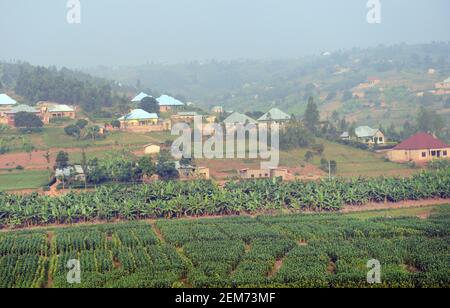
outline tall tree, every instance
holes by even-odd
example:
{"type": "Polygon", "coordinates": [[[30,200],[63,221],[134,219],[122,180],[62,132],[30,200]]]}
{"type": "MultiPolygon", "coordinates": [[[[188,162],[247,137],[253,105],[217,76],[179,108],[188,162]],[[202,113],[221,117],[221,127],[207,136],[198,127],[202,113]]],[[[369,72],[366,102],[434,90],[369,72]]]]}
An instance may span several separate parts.
{"type": "Polygon", "coordinates": [[[155,98],[151,97],[145,97],[140,103],[139,107],[144,110],[150,113],[159,113],[159,105],[155,98]]]}
{"type": "Polygon", "coordinates": [[[56,168],[59,169],[63,169],[68,167],[69,165],[69,155],[67,152],[61,151],[57,154],[56,161],[56,168]]]}
{"type": "Polygon", "coordinates": [[[320,116],[317,105],[315,104],[314,99],[310,96],[303,120],[307,129],[314,134],[316,134],[318,130],[320,122],[320,116]]]}
{"type": "Polygon", "coordinates": [[[25,128],[29,129],[36,128],[42,128],[44,124],[43,123],[41,119],[36,115],[32,113],[24,112],[20,112],[15,115],[14,119],[15,127],[20,128],[25,128]]]}

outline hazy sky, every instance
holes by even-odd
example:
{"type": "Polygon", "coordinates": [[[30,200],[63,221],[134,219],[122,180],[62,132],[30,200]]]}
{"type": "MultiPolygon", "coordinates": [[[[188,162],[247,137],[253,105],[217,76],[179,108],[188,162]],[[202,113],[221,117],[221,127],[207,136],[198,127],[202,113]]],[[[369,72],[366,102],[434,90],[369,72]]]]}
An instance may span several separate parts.
{"type": "Polygon", "coordinates": [[[367,24],[367,0],[81,0],[81,25],[67,24],[67,0],[0,0],[0,60],[25,60],[34,64],[76,66],[139,64],[149,62],[181,62],[193,60],[228,59],[245,58],[252,59],[289,58],[343,48],[375,46],[379,44],[410,43],[427,43],[433,41],[450,41],[450,0],[380,0],[382,7],[382,24],[367,24]]]}

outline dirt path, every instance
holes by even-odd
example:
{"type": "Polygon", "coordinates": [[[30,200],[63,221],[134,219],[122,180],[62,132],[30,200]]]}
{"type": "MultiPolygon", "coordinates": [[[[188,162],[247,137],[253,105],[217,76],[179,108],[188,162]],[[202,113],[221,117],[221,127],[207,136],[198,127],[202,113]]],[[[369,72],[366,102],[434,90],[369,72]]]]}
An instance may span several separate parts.
{"type": "MultiPolygon", "coordinates": [[[[47,276],[47,282],[45,286],[45,288],[50,288],[50,290],[53,286],[53,277],[51,271],[51,265],[48,269],[47,276]]],[[[50,231],[48,232],[47,233],[47,240],[50,251],[51,252],[53,248],[53,244],[54,232],[50,231]]],[[[51,264],[51,259],[50,262],[51,264]]]]}
{"type": "Polygon", "coordinates": [[[162,234],[160,229],[156,226],[155,222],[151,222],[150,224],[153,232],[155,233],[161,244],[162,242],[162,244],[166,243],[166,242],[163,235],[162,234]]]}
{"type": "Polygon", "coordinates": [[[395,209],[412,208],[432,206],[441,205],[446,205],[450,204],[450,199],[428,199],[430,200],[407,201],[403,201],[395,203],[391,202],[385,203],[370,203],[360,206],[353,206],[347,205],[341,210],[338,212],[345,213],[362,212],[367,211],[384,210],[395,209]]]}

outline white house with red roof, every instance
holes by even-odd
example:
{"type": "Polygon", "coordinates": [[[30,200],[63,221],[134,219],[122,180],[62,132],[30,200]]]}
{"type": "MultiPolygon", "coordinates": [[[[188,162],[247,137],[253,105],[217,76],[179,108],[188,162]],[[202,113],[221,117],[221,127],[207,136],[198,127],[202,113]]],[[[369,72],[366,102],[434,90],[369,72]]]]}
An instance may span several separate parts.
{"type": "Polygon", "coordinates": [[[450,146],[446,144],[432,135],[427,133],[419,132],[401,143],[394,148],[388,153],[388,157],[391,161],[398,162],[410,162],[423,163],[438,159],[446,159],[450,158],[450,146]]]}

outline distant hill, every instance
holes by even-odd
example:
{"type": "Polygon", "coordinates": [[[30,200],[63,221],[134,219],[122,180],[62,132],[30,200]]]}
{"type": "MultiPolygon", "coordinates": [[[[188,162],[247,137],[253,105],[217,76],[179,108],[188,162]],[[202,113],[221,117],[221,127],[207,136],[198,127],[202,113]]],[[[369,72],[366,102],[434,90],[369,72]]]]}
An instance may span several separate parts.
{"type": "Polygon", "coordinates": [[[0,92],[8,92],[18,99],[19,103],[33,105],[40,101],[53,101],[73,105],[79,105],[85,110],[90,112],[99,111],[103,108],[109,108],[129,103],[129,101],[124,95],[130,91],[127,87],[121,85],[110,80],[91,76],[82,72],[70,70],[66,68],[58,69],[54,67],[48,67],[34,66],[27,63],[4,63],[0,62],[0,92]]]}
{"type": "Polygon", "coordinates": [[[373,125],[395,122],[411,117],[421,105],[439,109],[443,109],[447,97],[431,97],[427,95],[423,98],[418,96],[420,92],[433,88],[435,83],[441,81],[450,76],[450,43],[434,43],[423,45],[408,45],[382,46],[366,49],[355,49],[348,51],[338,51],[330,54],[293,60],[263,61],[201,62],[173,65],[149,64],[136,67],[118,67],[114,68],[100,67],[86,71],[96,76],[117,80],[125,84],[135,85],[136,89],[147,89],[156,93],[167,92],[186,101],[191,101],[202,107],[223,106],[228,110],[247,111],[265,111],[271,107],[276,106],[290,113],[301,115],[304,111],[308,97],[313,96],[318,103],[324,118],[337,111],[353,120],[373,125]],[[360,84],[365,84],[370,77],[374,77],[382,81],[376,87],[361,90],[357,88],[360,84]],[[363,92],[365,97],[352,98],[353,92],[363,92]]]}

